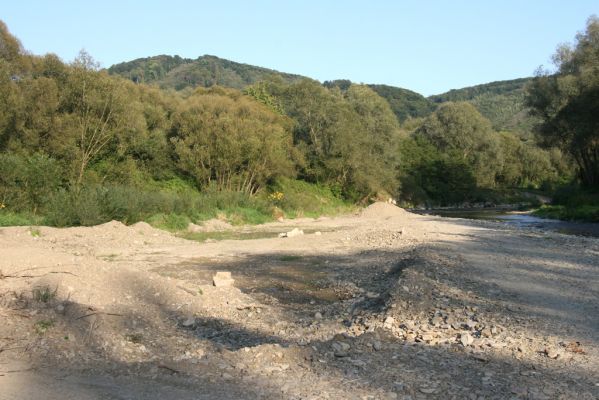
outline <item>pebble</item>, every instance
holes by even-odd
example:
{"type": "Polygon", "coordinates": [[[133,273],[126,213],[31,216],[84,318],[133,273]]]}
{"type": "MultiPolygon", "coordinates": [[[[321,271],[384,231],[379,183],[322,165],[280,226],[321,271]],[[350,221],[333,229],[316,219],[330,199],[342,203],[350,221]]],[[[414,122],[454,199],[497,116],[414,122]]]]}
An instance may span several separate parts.
{"type": "Polygon", "coordinates": [[[195,318],[191,317],[190,317],[182,323],[182,326],[185,327],[189,327],[193,326],[196,322],[195,318]]]}
{"type": "Polygon", "coordinates": [[[382,348],[382,343],[379,341],[374,341],[372,345],[374,350],[376,351],[380,351],[382,348]]]}
{"type": "Polygon", "coordinates": [[[547,357],[552,359],[556,359],[558,358],[560,354],[554,349],[545,349],[545,353],[547,357]]]}
{"type": "Polygon", "coordinates": [[[314,315],[314,318],[319,320],[323,318],[322,314],[320,312],[316,312],[314,315]]]}
{"type": "Polygon", "coordinates": [[[474,340],[472,336],[468,333],[462,333],[460,337],[460,341],[463,346],[468,346],[472,344],[474,340]]]}

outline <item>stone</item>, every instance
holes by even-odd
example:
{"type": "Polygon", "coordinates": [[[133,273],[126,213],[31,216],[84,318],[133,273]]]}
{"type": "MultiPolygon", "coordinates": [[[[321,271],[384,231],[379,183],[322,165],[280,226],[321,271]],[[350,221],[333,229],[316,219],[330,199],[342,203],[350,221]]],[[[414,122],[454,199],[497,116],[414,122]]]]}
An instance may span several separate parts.
{"type": "Polygon", "coordinates": [[[323,319],[323,317],[321,313],[320,312],[316,312],[314,315],[314,318],[319,320],[322,319],[323,319]]]}
{"type": "Polygon", "coordinates": [[[213,280],[213,285],[216,287],[225,287],[232,286],[234,282],[234,280],[231,275],[231,272],[227,271],[219,271],[214,275],[213,280]]]}
{"type": "Polygon", "coordinates": [[[316,231],[315,233],[314,231],[314,235],[319,236],[323,235],[322,234],[320,231],[316,231]]]}
{"type": "Polygon", "coordinates": [[[421,336],[422,341],[427,342],[427,343],[432,341],[434,338],[434,336],[432,334],[428,333],[423,333],[421,336]]]}
{"type": "Polygon", "coordinates": [[[373,344],[373,349],[376,351],[380,351],[382,348],[382,343],[379,341],[374,341],[373,344]]]}
{"type": "Polygon", "coordinates": [[[384,325],[392,326],[395,322],[395,320],[392,316],[388,316],[384,321],[384,325]]]}
{"type": "Polygon", "coordinates": [[[332,347],[336,350],[348,351],[351,347],[348,343],[344,342],[333,342],[332,347]]]}
{"type": "Polygon", "coordinates": [[[196,322],[195,318],[191,317],[189,317],[189,318],[184,321],[183,321],[181,325],[184,327],[192,327],[196,322]]]}
{"type": "Polygon", "coordinates": [[[473,337],[468,333],[462,333],[460,336],[460,342],[464,347],[471,345],[474,341],[473,337]]]}
{"type": "Polygon", "coordinates": [[[554,349],[546,348],[544,352],[547,357],[553,359],[557,359],[559,356],[560,355],[558,351],[554,349]]]}
{"type": "Polygon", "coordinates": [[[282,238],[290,238],[299,236],[304,235],[304,234],[303,230],[296,228],[294,228],[294,229],[288,232],[284,232],[279,234],[279,237],[282,238]]]}

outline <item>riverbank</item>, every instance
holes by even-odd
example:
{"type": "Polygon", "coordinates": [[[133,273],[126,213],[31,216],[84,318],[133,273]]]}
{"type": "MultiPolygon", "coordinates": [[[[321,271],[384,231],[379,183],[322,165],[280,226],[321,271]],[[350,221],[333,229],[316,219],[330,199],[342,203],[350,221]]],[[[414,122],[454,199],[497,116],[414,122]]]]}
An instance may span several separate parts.
{"type": "Polygon", "coordinates": [[[599,222],[599,205],[586,205],[576,206],[554,205],[545,205],[533,212],[533,215],[544,218],[558,219],[561,220],[572,221],[591,222],[595,223],[599,222]]]}
{"type": "Polygon", "coordinates": [[[377,399],[516,398],[565,398],[592,399],[599,397],[599,322],[594,316],[598,314],[599,278],[596,262],[599,251],[599,240],[510,227],[500,223],[411,214],[393,206],[377,203],[359,214],[328,218],[291,220],[250,227],[257,232],[304,230],[294,238],[273,236],[250,240],[188,241],[142,223],[129,226],[114,222],[97,226],[59,229],[44,227],[0,228],[0,248],[5,249],[0,264],[0,388],[0,399],[129,398],[228,399],[282,399],[318,398],[377,399]],[[230,272],[234,281],[222,286],[212,285],[216,271],[230,272]]]}

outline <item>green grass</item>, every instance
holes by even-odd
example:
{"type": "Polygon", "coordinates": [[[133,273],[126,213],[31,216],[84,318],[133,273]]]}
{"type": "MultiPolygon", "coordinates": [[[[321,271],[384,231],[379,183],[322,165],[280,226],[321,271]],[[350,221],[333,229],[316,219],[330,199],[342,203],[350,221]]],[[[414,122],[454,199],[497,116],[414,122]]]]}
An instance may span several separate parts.
{"type": "Polygon", "coordinates": [[[29,230],[29,234],[30,233],[32,237],[40,237],[41,235],[41,231],[37,228],[33,228],[32,226],[29,230]]]}
{"type": "Polygon", "coordinates": [[[533,215],[544,218],[550,218],[554,219],[578,221],[593,222],[599,222],[599,205],[582,205],[576,206],[554,205],[548,205],[540,208],[533,212],[533,215]]]}
{"type": "Polygon", "coordinates": [[[541,207],[533,213],[533,215],[546,218],[592,222],[599,222],[599,192],[595,189],[584,188],[572,183],[558,188],[554,194],[553,199],[553,204],[541,207]]]}
{"type": "Polygon", "coordinates": [[[324,215],[337,215],[354,211],[357,208],[352,204],[347,202],[335,196],[331,189],[327,187],[302,181],[285,178],[281,178],[274,183],[270,189],[274,191],[283,193],[283,199],[277,202],[276,206],[281,208],[287,217],[293,218],[302,217],[311,217],[313,218],[324,215]]]}
{"type": "Polygon", "coordinates": [[[41,335],[42,335],[47,332],[50,328],[54,326],[54,321],[50,320],[41,320],[37,322],[36,322],[34,326],[35,332],[41,335]]]}
{"type": "Polygon", "coordinates": [[[149,224],[159,229],[167,230],[172,232],[179,231],[186,229],[188,225],[191,222],[188,216],[172,213],[168,214],[164,214],[156,214],[152,216],[146,220],[149,224]]]}
{"type": "Polygon", "coordinates": [[[223,218],[233,225],[253,225],[262,224],[279,218],[318,217],[322,215],[337,215],[355,210],[355,206],[336,197],[330,188],[297,180],[287,179],[280,179],[254,196],[238,192],[215,191],[209,188],[204,191],[199,191],[187,182],[179,179],[172,179],[161,183],[149,182],[144,187],[110,184],[87,184],[75,191],[67,187],[58,189],[52,192],[44,199],[43,206],[37,209],[38,215],[34,216],[15,209],[0,209],[0,226],[28,226],[43,225],[63,227],[74,226],[91,226],[115,220],[130,224],[140,221],[145,221],[158,228],[173,232],[185,230],[190,222],[197,223],[214,218],[223,218]],[[274,192],[284,193],[284,198],[274,199],[268,195],[274,192]]]}
{"type": "Polygon", "coordinates": [[[44,303],[48,303],[56,297],[57,293],[57,288],[53,290],[48,286],[43,286],[41,287],[37,287],[32,290],[32,295],[34,300],[40,302],[44,303]]]}
{"type": "Polygon", "coordinates": [[[13,226],[24,226],[39,225],[43,224],[43,218],[25,213],[17,213],[5,210],[0,210],[0,227],[13,226]]]}
{"type": "Polygon", "coordinates": [[[250,232],[228,231],[217,231],[215,232],[181,232],[177,235],[185,239],[202,242],[209,239],[218,241],[223,240],[247,240],[277,237],[278,233],[277,232],[259,231],[250,232]]]}
{"type": "Polygon", "coordinates": [[[279,258],[279,261],[285,262],[289,262],[302,260],[303,257],[302,256],[294,255],[284,255],[279,258]]]}

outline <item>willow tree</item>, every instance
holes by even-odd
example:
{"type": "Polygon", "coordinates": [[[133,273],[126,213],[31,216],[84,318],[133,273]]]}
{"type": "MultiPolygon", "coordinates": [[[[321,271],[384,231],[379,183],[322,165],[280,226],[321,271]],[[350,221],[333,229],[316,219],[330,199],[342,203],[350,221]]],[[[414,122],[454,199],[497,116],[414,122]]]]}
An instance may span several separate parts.
{"type": "Polygon", "coordinates": [[[71,67],[66,87],[61,100],[61,110],[64,114],[62,121],[65,139],[74,147],[75,179],[75,186],[80,187],[88,166],[105,151],[110,142],[116,140],[123,131],[128,119],[126,97],[117,78],[110,77],[106,73],[99,71],[99,67],[88,54],[82,51],[71,67]]]}
{"type": "Polygon", "coordinates": [[[474,106],[465,102],[453,103],[449,102],[443,104],[430,116],[426,120],[416,133],[429,141],[441,152],[471,167],[479,187],[494,187],[496,175],[501,168],[503,162],[499,138],[493,130],[489,121],[478,112],[474,106]]]}
{"type": "Polygon", "coordinates": [[[558,71],[554,74],[539,73],[528,89],[528,103],[534,115],[540,117],[543,121],[538,130],[542,143],[548,146],[558,146],[571,155],[576,162],[581,182],[587,186],[599,187],[599,20],[596,16],[588,20],[586,30],[577,35],[575,46],[565,45],[559,47],[553,59],[558,71]]]}
{"type": "Polygon", "coordinates": [[[173,117],[172,142],[178,166],[182,171],[193,177],[201,188],[214,187],[219,190],[241,191],[252,195],[274,177],[292,175],[292,164],[289,157],[292,145],[291,134],[288,121],[251,97],[243,95],[238,91],[219,88],[198,89],[173,117]]]}

